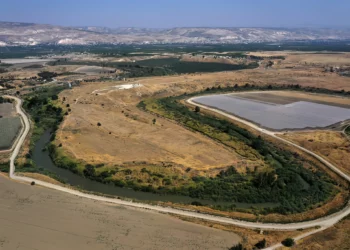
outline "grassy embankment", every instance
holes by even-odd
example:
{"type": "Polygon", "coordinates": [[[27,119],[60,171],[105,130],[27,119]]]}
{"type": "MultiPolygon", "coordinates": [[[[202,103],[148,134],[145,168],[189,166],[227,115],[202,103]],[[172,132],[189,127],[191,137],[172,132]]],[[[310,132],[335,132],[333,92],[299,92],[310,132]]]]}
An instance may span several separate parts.
{"type": "MultiPolygon", "coordinates": [[[[28,172],[39,173],[47,175],[58,180],[57,176],[44,169],[37,167],[31,158],[32,156],[32,151],[34,147],[35,143],[46,130],[56,131],[59,125],[63,120],[65,112],[58,104],[58,93],[62,91],[65,87],[46,87],[48,88],[43,88],[39,91],[34,92],[27,95],[23,96],[24,100],[23,107],[25,110],[31,117],[34,126],[32,127],[30,141],[29,150],[23,157],[19,157],[16,161],[16,172],[28,172]]],[[[54,136],[52,136],[51,140],[54,140],[54,136]]]]}

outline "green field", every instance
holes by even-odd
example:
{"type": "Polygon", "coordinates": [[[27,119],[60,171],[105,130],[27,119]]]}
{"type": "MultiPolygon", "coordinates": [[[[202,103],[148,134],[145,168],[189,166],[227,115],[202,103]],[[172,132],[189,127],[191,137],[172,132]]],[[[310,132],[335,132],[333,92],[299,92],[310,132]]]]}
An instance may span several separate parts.
{"type": "Polygon", "coordinates": [[[142,66],[157,67],[165,67],[171,70],[172,72],[180,74],[183,73],[209,72],[214,72],[227,71],[252,68],[258,67],[257,63],[247,64],[249,65],[241,64],[236,65],[232,64],[220,63],[196,62],[189,62],[181,61],[177,58],[166,58],[164,59],[152,59],[139,61],[136,63],[142,66]]]}
{"type": "Polygon", "coordinates": [[[315,52],[313,51],[350,52],[350,47],[347,41],[336,41],[315,42],[299,42],[301,41],[278,43],[274,44],[268,43],[231,44],[164,44],[142,45],[109,45],[105,44],[93,45],[70,45],[72,46],[50,45],[22,46],[11,47],[11,51],[0,47],[0,58],[24,58],[30,56],[37,56],[39,57],[54,53],[55,54],[65,54],[75,52],[80,53],[84,52],[96,54],[103,56],[123,57],[128,56],[147,56],[153,53],[197,53],[226,52],[231,51],[234,56],[239,56],[239,53],[243,51],[282,51],[286,50],[309,51],[315,52]]]}
{"type": "Polygon", "coordinates": [[[15,139],[21,128],[21,121],[19,117],[6,117],[4,118],[0,118],[0,139],[1,137],[0,144],[0,150],[2,150],[9,149],[12,145],[15,139]]]}
{"type": "Polygon", "coordinates": [[[98,66],[116,68],[121,70],[125,73],[122,74],[123,77],[136,77],[155,76],[170,75],[188,73],[209,72],[231,71],[236,70],[249,69],[258,67],[258,63],[242,64],[211,63],[195,62],[184,62],[177,58],[164,58],[160,59],[153,59],[143,60],[135,62],[109,62],[101,63],[97,62],[79,61],[61,61],[51,62],[47,64],[54,66],[57,65],[79,65],[98,66]]]}

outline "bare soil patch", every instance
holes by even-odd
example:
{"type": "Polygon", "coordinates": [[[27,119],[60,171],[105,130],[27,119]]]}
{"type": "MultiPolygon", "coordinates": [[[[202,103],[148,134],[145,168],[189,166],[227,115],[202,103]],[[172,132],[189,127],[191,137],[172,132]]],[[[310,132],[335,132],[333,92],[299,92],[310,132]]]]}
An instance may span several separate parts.
{"type": "Polygon", "coordinates": [[[11,181],[4,177],[0,176],[1,225],[0,230],[0,249],[113,249],[135,249],[139,248],[150,249],[227,249],[239,241],[240,237],[236,234],[186,222],[164,215],[148,211],[132,209],[120,206],[101,203],[52,190],[40,187],[36,185],[32,186],[11,181]]]}
{"type": "Polygon", "coordinates": [[[145,161],[157,164],[164,162],[170,162],[185,169],[189,167],[200,170],[205,170],[215,168],[222,168],[236,163],[242,159],[230,149],[224,147],[200,134],[194,133],[174,123],[139,110],[136,106],[143,96],[153,95],[160,89],[166,88],[166,86],[146,83],[140,81],[144,86],[138,88],[115,91],[102,95],[91,94],[95,89],[104,88],[105,84],[90,84],[62,93],[61,97],[66,97],[66,103],[71,105],[71,112],[62,125],[58,133],[59,142],[68,153],[82,160],[92,163],[120,164],[145,161]],[[102,126],[97,126],[98,122],[102,126]]]}

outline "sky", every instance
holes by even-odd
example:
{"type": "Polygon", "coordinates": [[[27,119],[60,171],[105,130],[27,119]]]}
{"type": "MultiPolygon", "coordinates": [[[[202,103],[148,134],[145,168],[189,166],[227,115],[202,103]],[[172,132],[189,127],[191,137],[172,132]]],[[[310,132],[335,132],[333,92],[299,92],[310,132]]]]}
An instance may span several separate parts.
{"type": "Polygon", "coordinates": [[[166,28],[177,27],[336,27],[341,28],[350,27],[350,0],[0,0],[0,21],[26,22],[70,26],[86,26],[127,27],[166,28]]]}

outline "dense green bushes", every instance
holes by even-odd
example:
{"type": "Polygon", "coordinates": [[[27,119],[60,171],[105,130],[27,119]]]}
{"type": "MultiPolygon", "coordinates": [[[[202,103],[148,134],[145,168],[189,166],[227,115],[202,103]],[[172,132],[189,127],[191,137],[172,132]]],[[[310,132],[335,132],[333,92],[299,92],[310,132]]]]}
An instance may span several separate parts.
{"type": "Polygon", "coordinates": [[[345,133],[349,136],[350,136],[350,126],[349,126],[345,129],[345,133]]]}
{"type": "Polygon", "coordinates": [[[54,72],[44,71],[39,73],[38,72],[38,76],[45,80],[50,80],[55,77],[59,75],[58,74],[54,72]]]}
{"type": "MultiPolygon", "coordinates": [[[[301,212],[306,210],[328,199],[334,193],[333,182],[327,175],[320,171],[314,171],[304,168],[303,163],[305,160],[298,155],[283,149],[271,143],[228,121],[211,116],[192,111],[178,101],[185,96],[179,97],[169,97],[157,100],[158,109],[162,110],[162,114],[167,113],[166,117],[173,119],[181,124],[202,133],[204,132],[198,124],[203,125],[230,136],[232,140],[242,142],[251,148],[255,149],[270,168],[264,172],[257,169],[244,175],[238,173],[233,166],[222,172],[215,178],[200,177],[192,179],[196,184],[169,190],[163,189],[162,192],[170,192],[190,196],[194,198],[233,202],[260,203],[271,202],[281,204],[276,208],[264,211],[267,212],[278,212],[283,214],[301,212]]],[[[146,103],[142,103],[138,106],[147,110],[148,106],[146,103]]],[[[211,134],[204,133],[208,136],[211,134]]]]}
{"type": "Polygon", "coordinates": [[[3,172],[8,173],[10,168],[10,163],[8,162],[6,163],[1,163],[0,166],[0,172],[3,172]]]}
{"type": "Polygon", "coordinates": [[[290,238],[287,238],[281,242],[284,246],[288,247],[292,247],[295,243],[294,239],[290,238]]]}

